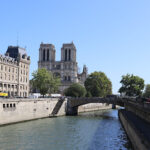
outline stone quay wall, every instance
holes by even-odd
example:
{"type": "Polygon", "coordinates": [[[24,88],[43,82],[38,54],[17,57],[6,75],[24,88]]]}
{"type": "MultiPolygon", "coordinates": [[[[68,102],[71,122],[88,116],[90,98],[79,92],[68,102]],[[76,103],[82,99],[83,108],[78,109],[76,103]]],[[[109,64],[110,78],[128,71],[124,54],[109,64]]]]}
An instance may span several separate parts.
{"type": "Polygon", "coordinates": [[[112,106],[110,103],[109,105],[104,103],[89,103],[91,104],[86,104],[78,107],[78,111],[79,113],[93,111],[101,110],[110,109],[112,108],[112,106]]]}
{"type": "MultiPolygon", "coordinates": [[[[0,99],[0,125],[12,124],[13,123],[22,122],[37,119],[51,117],[53,116],[52,113],[56,107],[58,103],[59,98],[43,98],[45,99],[39,98],[41,99],[0,99]]],[[[78,112],[84,112],[97,110],[106,109],[111,109],[112,106],[110,105],[98,103],[99,104],[88,104],[81,106],[79,106],[78,112]]],[[[66,111],[67,99],[65,99],[58,111],[58,113],[54,116],[61,116],[66,115],[66,111]]]]}
{"type": "Polygon", "coordinates": [[[150,103],[149,102],[139,103],[131,102],[127,102],[129,103],[125,104],[125,108],[127,111],[131,111],[132,112],[136,115],[148,122],[150,123],[150,103]]]}
{"type": "Polygon", "coordinates": [[[142,119],[136,115],[132,112],[125,110],[119,110],[119,114],[118,112],[119,118],[120,120],[128,136],[128,137],[130,140],[134,149],[137,150],[150,150],[150,134],[149,136],[150,128],[150,124],[146,121],[142,119]]]}
{"type": "MultiPolygon", "coordinates": [[[[45,99],[33,99],[35,100],[27,99],[23,99],[17,100],[19,99],[13,100],[14,99],[5,100],[1,100],[0,103],[0,125],[15,123],[24,121],[31,120],[48,117],[50,116],[52,112],[58,101],[58,98],[51,98],[47,99],[43,98],[45,99]]],[[[65,115],[65,108],[66,102],[65,100],[61,107],[57,115],[59,116],[64,115],[65,115]]]]}

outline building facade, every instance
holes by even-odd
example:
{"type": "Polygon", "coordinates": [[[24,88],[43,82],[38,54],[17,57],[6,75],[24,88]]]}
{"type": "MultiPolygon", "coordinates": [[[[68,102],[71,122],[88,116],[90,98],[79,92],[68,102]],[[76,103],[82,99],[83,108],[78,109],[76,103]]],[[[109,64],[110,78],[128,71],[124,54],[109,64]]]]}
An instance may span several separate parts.
{"type": "Polygon", "coordinates": [[[72,43],[64,44],[62,45],[61,52],[61,59],[60,61],[56,61],[55,58],[55,52],[56,54],[55,46],[52,44],[47,44],[41,43],[40,46],[39,51],[39,55],[38,68],[45,68],[50,71],[55,75],[60,77],[61,78],[61,82],[60,91],[61,92],[66,88],[67,88],[73,83],[79,83],[83,85],[85,80],[87,77],[87,69],[85,65],[81,74],[78,74],[78,65],[76,59],[76,48],[73,42],[72,43]]]}
{"type": "Polygon", "coordinates": [[[29,73],[30,61],[30,57],[28,56],[27,58],[26,50],[17,46],[16,47],[12,46],[9,46],[7,50],[5,55],[0,55],[0,92],[8,93],[8,96],[17,97],[15,96],[24,97],[28,97],[29,95],[29,73]]]}

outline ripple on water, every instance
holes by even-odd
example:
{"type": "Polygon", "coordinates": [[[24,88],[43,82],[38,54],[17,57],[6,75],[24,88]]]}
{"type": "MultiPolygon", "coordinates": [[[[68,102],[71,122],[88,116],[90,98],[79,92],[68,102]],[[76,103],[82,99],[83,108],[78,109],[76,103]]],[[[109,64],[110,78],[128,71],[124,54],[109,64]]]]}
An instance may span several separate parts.
{"type": "Polygon", "coordinates": [[[65,117],[51,118],[34,121],[6,126],[0,128],[0,150],[120,150],[129,150],[129,143],[125,133],[118,119],[118,115],[116,109],[111,111],[100,111],[80,114],[79,116],[75,117],[65,117]]]}

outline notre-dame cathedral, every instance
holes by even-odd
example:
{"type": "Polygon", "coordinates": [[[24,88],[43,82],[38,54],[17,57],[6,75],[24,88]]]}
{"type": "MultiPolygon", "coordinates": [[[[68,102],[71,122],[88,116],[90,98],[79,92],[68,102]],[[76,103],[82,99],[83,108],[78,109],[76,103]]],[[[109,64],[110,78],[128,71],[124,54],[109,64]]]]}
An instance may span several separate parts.
{"type": "Polygon", "coordinates": [[[60,92],[61,92],[66,88],[67,88],[73,83],[79,83],[83,85],[87,77],[87,68],[85,65],[83,68],[83,72],[79,74],[78,71],[78,65],[76,59],[76,48],[73,42],[71,43],[63,44],[61,50],[61,61],[56,61],[55,58],[55,51],[56,53],[55,46],[52,44],[47,44],[41,43],[40,46],[39,51],[39,55],[38,68],[45,68],[50,71],[57,76],[60,76],[61,80],[60,92]]]}

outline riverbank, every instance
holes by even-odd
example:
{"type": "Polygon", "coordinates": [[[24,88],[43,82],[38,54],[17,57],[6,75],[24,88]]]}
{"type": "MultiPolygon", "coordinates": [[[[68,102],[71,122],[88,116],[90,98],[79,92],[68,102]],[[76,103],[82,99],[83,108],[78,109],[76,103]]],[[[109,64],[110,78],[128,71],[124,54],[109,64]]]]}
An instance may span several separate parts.
{"type": "Polygon", "coordinates": [[[146,121],[142,119],[133,113],[129,111],[123,110],[119,110],[118,114],[121,122],[131,142],[135,150],[150,150],[150,124],[146,121]]]}
{"type": "MultiPolygon", "coordinates": [[[[56,116],[62,116],[66,115],[66,111],[67,99],[65,99],[62,101],[61,101],[57,98],[50,98],[44,99],[40,98],[42,99],[1,99],[0,102],[0,126],[9,124],[34,120],[38,119],[51,117],[56,116]]],[[[105,109],[111,109],[112,105],[103,104],[99,103],[100,104],[88,104],[81,106],[79,106],[78,112],[84,112],[100,110],[105,109]]]]}

